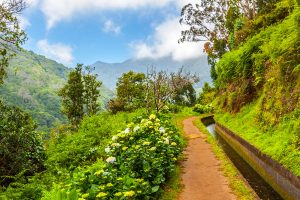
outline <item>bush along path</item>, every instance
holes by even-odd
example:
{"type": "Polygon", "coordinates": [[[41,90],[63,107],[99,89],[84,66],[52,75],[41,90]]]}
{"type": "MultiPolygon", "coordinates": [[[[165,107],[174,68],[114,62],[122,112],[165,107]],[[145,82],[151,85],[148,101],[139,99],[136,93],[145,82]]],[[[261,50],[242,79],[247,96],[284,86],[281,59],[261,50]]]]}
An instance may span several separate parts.
{"type": "Polygon", "coordinates": [[[139,124],[130,123],[124,131],[121,131],[112,137],[111,141],[105,149],[106,155],[105,162],[100,165],[96,164],[90,168],[74,173],[73,178],[66,184],[60,186],[61,193],[57,195],[61,198],[59,199],[80,200],[109,199],[123,200],[132,199],[158,199],[162,191],[161,185],[165,183],[166,179],[175,166],[178,157],[181,153],[182,140],[176,128],[168,121],[168,117],[163,116],[159,119],[153,114],[147,119],[142,119],[139,124]]]}
{"type": "Polygon", "coordinates": [[[237,199],[230,188],[227,180],[223,173],[220,171],[219,162],[216,158],[212,151],[211,146],[205,140],[205,135],[199,131],[197,127],[192,122],[198,118],[196,117],[191,117],[183,121],[183,129],[184,133],[189,140],[188,145],[185,151],[186,159],[183,163],[182,183],[184,186],[183,190],[179,196],[179,200],[206,200],[210,199],[217,200],[225,200],[237,199]]]}

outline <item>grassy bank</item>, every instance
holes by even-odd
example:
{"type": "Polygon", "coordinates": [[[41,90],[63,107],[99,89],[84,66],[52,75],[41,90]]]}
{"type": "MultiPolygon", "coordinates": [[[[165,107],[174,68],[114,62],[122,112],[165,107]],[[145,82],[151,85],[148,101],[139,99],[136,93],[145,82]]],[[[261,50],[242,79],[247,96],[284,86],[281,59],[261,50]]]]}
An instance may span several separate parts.
{"type": "Polygon", "coordinates": [[[297,143],[299,135],[300,122],[299,120],[300,114],[300,110],[296,110],[282,118],[278,124],[264,129],[262,125],[261,127],[256,117],[259,102],[253,102],[242,109],[239,113],[234,115],[226,113],[224,114],[216,114],[215,119],[220,123],[226,125],[229,129],[233,131],[252,144],[257,148],[277,161],[292,171],[295,175],[300,176],[300,152],[297,143]]]}
{"type": "Polygon", "coordinates": [[[180,122],[186,116],[191,116],[190,109],[182,108],[182,111],[177,114],[169,113],[165,115],[159,115],[161,120],[152,118],[156,116],[145,114],[145,110],[140,110],[130,113],[120,113],[113,115],[109,113],[105,113],[85,118],[76,132],[68,132],[62,128],[52,132],[49,141],[45,144],[47,157],[46,164],[46,170],[41,174],[37,174],[28,180],[18,180],[7,188],[0,189],[0,199],[76,199],[80,198],[89,199],[93,199],[97,195],[131,195],[137,199],[143,198],[142,195],[168,200],[175,199],[181,189],[180,180],[181,169],[179,165],[181,159],[180,154],[183,139],[179,133],[182,129],[180,122]],[[125,160],[128,167],[119,166],[119,160],[125,160]],[[147,181],[148,173],[157,179],[147,181]],[[144,183],[143,187],[139,188],[141,184],[135,183],[144,179],[144,183]],[[131,164],[134,162],[138,162],[144,160],[144,164],[131,164]],[[161,141],[164,137],[168,137],[168,142],[161,141]],[[133,179],[127,174],[136,174],[133,179]],[[139,166],[139,169],[129,166],[139,166]],[[114,189],[119,187],[117,193],[114,189]],[[152,151],[150,155],[148,147],[152,151]],[[112,177],[118,175],[123,177],[112,177]],[[146,175],[141,179],[138,177],[146,175]],[[125,130],[130,132],[125,134],[125,130]],[[161,155],[166,155],[165,159],[161,155]],[[162,174],[155,173],[160,171],[162,174]],[[122,139],[130,136],[130,138],[122,139]],[[127,188],[121,187],[125,185],[127,188]],[[133,191],[125,191],[129,189],[133,191]],[[123,180],[124,184],[120,183],[123,180]]]}
{"type": "Polygon", "coordinates": [[[195,121],[195,125],[199,128],[201,132],[205,133],[207,136],[207,142],[209,142],[212,146],[213,151],[219,161],[220,161],[221,165],[221,169],[224,173],[224,175],[228,178],[230,189],[231,187],[233,191],[237,197],[237,199],[244,200],[248,200],[255,199],[255,195],[251,188],[243,181],[243,179],[236,168],[234,166],[220,146],[218,146],[217,142],[211,135],[208,131],[205,126],[201,121],[201,119],[207,116],[207,115],[203,114],[205,115],[200,115],[200,120],[195,121]]]}

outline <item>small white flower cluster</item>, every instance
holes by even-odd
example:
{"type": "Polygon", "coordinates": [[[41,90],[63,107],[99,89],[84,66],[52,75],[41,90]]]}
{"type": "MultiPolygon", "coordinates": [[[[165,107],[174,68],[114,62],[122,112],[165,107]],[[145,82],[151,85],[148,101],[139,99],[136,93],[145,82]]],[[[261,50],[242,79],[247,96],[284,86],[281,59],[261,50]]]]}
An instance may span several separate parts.
{"type": "Polygon", "coordinates": [[[118,143],[112,143],[111,146],[113,147],[117,147],[122,146],[118,143]]]}
{"type": "Polygon", "coordinates": [[[105,150],[106,153],[110,153],[111,151],[110,147],[106,147],[105,150]]]}
{"type": "Polygon", "coordinates": [[[138,125],[134,127],[133,132],[138,132],[136,131],[140,130],[140,125],[139,127],[138,125]]]}
{"type": "Polygon", "coordinates": [[[112,163],[116,162],[116,158],[114,157],[108,157],[106,160],[107,163],[112,163]]]}
{"type": "Polygon", "coordinates": [[[130,128],[126,128],[124,131],[125,135],[126,134],[130,133],[130,128]]]}
{"type": "MultiPolygon", "coordinates": [[[[107,163],[112,163],[116,162],[116,157],[112,157],[114,156],[114,152],[117,150],[127,151],[130,147],[124,145],[125,140],[131,140],[135,138],[134,136],[140,132],[138,131],[142,131],[146,130],[145,133],[147,133],[149,128],[153,131],[156,131],[154,132],[148,132],[150,133],[159,134],[156,136],[160,137],[160,139],[157,143],[165,144],[171,147],[175,147],[177,144],[173,142],[170,136],[173,132],[169,130],[169,129],[162,126],[161,125],[161,121],[153,114],[151,114],[148,119],[142,119],[139,125],[135,125],[132,123],[128,124],[126,129],[120,132],[112,137],[112,143],[108,146],[105,149],[105,151],[109,157],[106,160],[107,163]]],[[[133,145],[131,147],[132,148],[137,150],[141,148],[147,148],[148,150],[153,152],[157,150],[156,144],[151,142],[151,140],[146,140],[139,144],[133,145]]]]}
{"type": "Polygon", "coordinates": [[[165,134],[165,130],[164,127],[160,127],[159,130],[159,132],[163,134],[164,132],[165,134]]]}
{"type": "Polygon", "coordinates": [[[167,137],[168,138],[164,138],[164,142],[165,144],[169,144],[170,142],[169,143],[169,138],[167,137]]]}
{"type": "Polygon", "coordinates": [[[112,141],[114,141],[118,139],[118,137],[117,136],[113,136],[112,139],[112,141]]]}

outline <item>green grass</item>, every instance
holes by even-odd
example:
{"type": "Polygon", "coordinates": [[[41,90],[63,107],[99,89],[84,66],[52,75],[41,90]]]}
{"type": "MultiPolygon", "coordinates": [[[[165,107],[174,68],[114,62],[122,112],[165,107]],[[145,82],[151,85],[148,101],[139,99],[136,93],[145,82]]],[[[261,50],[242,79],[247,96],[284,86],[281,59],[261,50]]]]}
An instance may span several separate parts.
{"type": "Polygon", "coordinates": [[[224,114],[215,114],[215,120],[224,125],[249,142],[264,153],[268,155],[279,162],[292,171],[295,175],[300,176],[300,153],[299,146],[297,146],[297,141],[299,141],[300,115],[300,111],[299,109],[289,114],[284,116],[277,125],[273,126],[267,127],[262,128],[256,118],[256,115],[258,111],[258,107],[259,101],[250,104],[244,107],[238,114],[234,115],[226,113],[224,114]]]}
{"type": "Polygon", "coordinates": [[[230,188],[231,188],[239,200],[250,200],[255,199],[255,195],[253,191],[243,180],[243,179],[236,168],[234,166],[220,146],[219,147],[216,141],[211,135],[208,131],[205,126],[201,121],[201,119],[209,115],[205,114],[202,114],[204,115],[200,115],[200,120],[195,120],[195,125],[199,128],[201,132],[205,133],[207,136],[207,142],[211,144],[214,153],[221,164],[221,169],[226,177],[228,178],[230,188]]]}
{"type": "Polygon", "coordinates": [[[171,174],[168,181],[167,182],[163,189],[164,189],[164,192],[161,198],[159,199],[164,200],[173,200],[177,199],[178,195],[182,190],[183,186],[181,182],[181,178],[180,177],[182,170],[180,165],[177,165],[175,169],[171,174]]]}

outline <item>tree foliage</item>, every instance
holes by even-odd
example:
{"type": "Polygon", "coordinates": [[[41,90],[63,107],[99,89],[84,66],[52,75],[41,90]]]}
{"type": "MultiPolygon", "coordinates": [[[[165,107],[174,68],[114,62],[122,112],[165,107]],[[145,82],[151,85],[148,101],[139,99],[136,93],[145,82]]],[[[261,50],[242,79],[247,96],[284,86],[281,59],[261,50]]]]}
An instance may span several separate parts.
{"type": "Polygon", "coordinates": [[[293,1],[286,0],[285,6],[280,5],[279,0],[219,0],[215,1],[211,0],[199,1],[199,4],[188,4],[182,8],[180,23],[188,26],[187,30],[182,31],[181,35],[180,42],[189,41],[195,42],[200,41],[207,41],[204,45],[204,52],[206,52],[208,56],[208,62],[211,66],[211,76],[214,82],[217,79],[216,66],[217,61],[227,52],[231,50],[236,49],[249,37],[252,36],[260,30],[285,18],[288,14],[290,12],[293,1]]]}
{"type": "Polygon", "coordinates": [[[103,83],[97,80],[97,75],[93,75],[91,71],[95,70],[90,67],[88,65],[85,69],[85,72],[83,76],[84,90],[84,98],[86,107],[86,111],[88,115],[93,115],[97,113],[99,111],[100,105],[98,101],[100,94],[99,88],[100,88],[102,84],[103,83]]]}
{"type": "Polygon", "coordinates": [[[86,73],[83,69],[83,65],[78,63],[74,70],[69,73],[68,82],[64,87],[60,89],[59,94],[62,98],[62,112],[66,114],[70,122],[74,129],[76,129],[83,118],[85,113],[88,115],[92,115],[96,113],[99,109],[100,104],[99,106],[98,99],[100,95],[99,87],[103,84],[96,80],[97,76],[92,74],[92,70],[90,67],[86,67],[86,73]]]}
{"type": "Polygon", "coordinates": [[[171,85],[172,85],[174,92],[173,97],[172,97],[175,104],[179,105],[183,105],[190,106],[194,105],[196,101],[196,92],[193,86],[193,84],[199,81],[199,78],[195,75],[190,74],[189,72],[184,73],[182,68],[180,69],[179,69],[177,73],[171,73],[170,76],[171,85]]]}
{"type": "Polygon", "coordinates": [[[0,102],[0,185],[7,185],[15,177],[12,177],[20,173],[25,173],[29,175],[42,170],[44,157],[43,148],[41,144],[40,136],[35,131],[36,125],[28,114],[24,112],[18,108],[5,105],[1,100],[0,102]]]}
{"type": "Polygon", "coordinates": [[[10,58],[15,55],[15,50],[20,49],[20,45],[24,43],[26,39],[25,31],[21,30],[17,15],[21,13],[25,7],[25,0],[5,0],[0,2],[0,84],[3,84],[3,79],[6,74],[5,68],[8,67],[8,63],[10,58]]]}
{"type": "Polygon", "coordinates": [[[111,100],[108,106],[110,110],[114,113],[121,111],[128,111],[133,110],[138,108],[142,108],[146,107],[149,113],[153,108],[157,112],[161,110],[166,104],[193,105],[196,100],[196,93],[193,87],[193,84],[199,81],[199,78],[195,75],[190,74],[183,71],[183,68],[179,69],[177,73],[170,73],[170,74],[165,71],[157,71],[153,68],[151,68],[146,75],[142,73],[136,73],[132,71],[123,74],[119,79],[117,85],[117,98],[111,100]]]}
{"type": "Polygon", "coordinates": [[[62,112],[65,113],[70,122],[73,126],[73,128],[77,129],[78,125],[82,119],[84,115],[84,85],[82,75],[82,66],[84,65],[78,64],[77,65],[74,70],[69,73],[67,84],[60,90],[58,94],[62,97],[62,112]]]}
{"type": "Polygon", "coordinates": [[[193,84],[199,81],[198,77],[189,73],[184,73],[182,68],[176,73],[169,74],[165,71],[157,71],[152,68],[147,75],[146,98],[147,106],[146,106],[148,110],[154,108],[158,112],[168,103],[172,104],[176,103],[182,105],[192,105],[196,99],[195,95],[195,91],[193,87],[193,84]]]}

